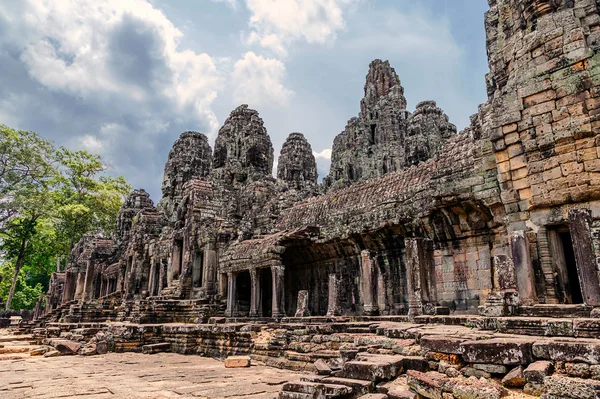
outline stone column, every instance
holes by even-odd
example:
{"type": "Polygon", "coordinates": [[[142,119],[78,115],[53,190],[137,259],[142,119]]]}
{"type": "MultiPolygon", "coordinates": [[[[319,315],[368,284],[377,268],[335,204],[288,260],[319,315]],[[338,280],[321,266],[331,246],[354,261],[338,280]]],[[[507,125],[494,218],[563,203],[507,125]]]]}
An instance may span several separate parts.
{"type": "Polygon", "coordinates": [[[250,308],[249,317],[258,317],[259,315],[258,311],[260,307],[260,282],[257,276],[257,270],[254,268],[249,271],[251,279],[251,291],[250,308]]]}
{"type": "Polygon", "coordinates": [[[575,254],[578,275],[581,287],[584,304],[592,306],[600,306],[600,284],[591,232],[591,223],[592,219],[590,210],[584,209],[574,209],[569,212],[569,222],[572,241],[575,254]]]}
{"type": "Polygon", "coordinates": [[[330,317],[337,316],[341,315],[341,310],[339,294],[340,287],[341,283],[339,277],[335,273],[329,274],[328,287],[328,307],[327,316],[330,317]]]}
{"type": "Polygon", "coordinates": [[[149,296],[151,296],[155,295],[155,285],[157,284],[156,277],[156,268],[158,267],[157,263],[153,257],[150,260],[150,265],[151,263],[148,281],[148,290],[149,296]]]}
{"type": "Polygon", "coordinates": [[[286,266],[282,265],[271,266],[273,288],[272,307],[272,317],[274,318],[285,317],[284,292],[284,277],[285,267],[286,266]]]}
{"type": "Polygon", "coordinates": [[[93,291],[94,269],[94,262],[90,259],[87,263],[84,284],[83,301],[88,301],[92,299],[93,291]]]}
{"type": "Polygon", "coordinates": [[[86,277],[84,272],[78,272],[77,275],[77,280],[75,293],[74,298],[76,300],[81,300],[83,296],[84,289],[85,283],[85,277],[86,277]]]}
{"type": "Polygon", "coordinates": [[[204,256],[203,286],[205,290],[208,295],[212,295],[216,294],[217,288],[216,286],[217,280],[218,260],[216,248],[216,243],[210,242],[205,245],[204,256]]]}
{"type": "Polygon", "coordinates": [[[374,263],[370,251],[364,249],[361,253],[361,283],[364,308],[364,313],[367,315],[375,315],[379,312],[379,307],[377,303],[377,286],[378,282],[376,276],[374,263]]]}
{"type": "Polygon", "coordinates": [[[535,280],[529,249],[529,245],[524,231],[515,231],[510,233],[510,246],[517,284],[519,294],[522,304],[526,305],[530,305],[537,302],[537,298],[534,284],[535,280]]]}
{"type": "Polygon", "coordinates": [[[422,292],[421,265],[420,246],[422,239],[416,238],[405,238],[406,260],[407,281],[408,299],[408,307],[409,305],[408,315],[411,317],[422,315],[423,311],[422,292]]]}
{"type": "Polygon", "coordinates": [[[175,280],[179,279],[180,272],[181,272],[180,268],[182,264],[182,246],[174,244],[173,247],[173,252],[171,260],[171,280],[175,280]]]}
{"type": "Polygon", "coordinates": [[[62,300],[62,304],[65,304],[73,300],[74,295],[76,287],[76,278],[77,274],[70,272],[65,272],[65,284],[63,289],[62,300]]]}
{"type": "Polygon", "coordinates": [[[106,281],[101,275],[100,279],[101,283],[100,284],[100,292],[99,296],[101,297],[105,296],[106,286],[106,281]]]}
{"type": "Polygon", "coordinates": [[[300,290],[299,292],[298,290],[297,309],[295,315],[295,317],[306,317],[310,316],[310,313],[308,309],[308,291],[306,290],[300,290]]]}
{"type": "Polygon", "coordinates": [[[227,302],[226,317],[232,317],[235,315],[237,298],[236,299],[237,294],[236,289],[236,275],[231,272],[227,272],[227,302]]]}

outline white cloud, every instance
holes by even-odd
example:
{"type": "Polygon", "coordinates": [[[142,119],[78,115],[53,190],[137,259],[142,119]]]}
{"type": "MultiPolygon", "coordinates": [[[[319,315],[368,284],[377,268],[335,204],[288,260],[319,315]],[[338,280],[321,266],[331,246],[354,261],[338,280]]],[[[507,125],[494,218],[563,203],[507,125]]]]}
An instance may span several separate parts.
{"type": "Polygon", "coordinates": [[[257,43],[263,47],[271,50],[280,55],[286,55],[288,51],[284,48],[294,41],[302,39],[309,43],[323,44],[335,42],[337,32],[345,28],[344,14],[359,0],[246,0],[246,4],[251,13],[249,24],[253,30],[248,38],[247,44],[257,43]]]}
{"type": "Polygon", "coordinates": [[[284,86],[282,82],[285,76],[285,67],[283,63],[276,59],[268,59],[257,55],[253,52],[247,52],[243,57],[235,63],[232,73],[233,99],[234,104],[247,103],[252,107],[258,107],[266,105],[285,106],[288,102],[294,92],[284,86]]]}
{"type": "Polygon", "coordinates": [[[329,160],[331,160],[332,151],[330,148],[326,148],[328,149],[325,149],[320,152],[312,152],[316,159],[317,158],[329,160]]]}
{"type": "MultiPolygon", "coordinates": [[[[53,124],[65,126],[52,137],[60,144],[67,144],[105,155],[107,162],[113,162],[119,174],[129,170],[136,180],[142,174],[144,183],[159,180],[163,162],[155,156],[165,143],[171,143],[181,129],[195,129],[214,135],[220,126],[212,106],[224,81],[218,66],[226,60],[215,60],[207,54],[179,48],[183,33],[159,10],[146,0],[24,0],[4,3],[0,9],[0,62],[6,70],[0,91],[4,99],[17,97],[23,109],[18,111],[20,119],[6,119],[15,126],[31,126],[33,118],[47,130],[53,124]],[[27,94],[21,94],[21,82],[12,85],[7,77],[21,74],[31,89],[27,94]],[[27,116],[25,110],[35,103],[41,114],[27,116]],[[45,106],[40,106],[37,96],[47,96],[45,106]]],[[[10,105],[0,101],[0,116],[13,113],[10,105]]],[[[43,136],[49,132],[39,131],[43,136]]]]}

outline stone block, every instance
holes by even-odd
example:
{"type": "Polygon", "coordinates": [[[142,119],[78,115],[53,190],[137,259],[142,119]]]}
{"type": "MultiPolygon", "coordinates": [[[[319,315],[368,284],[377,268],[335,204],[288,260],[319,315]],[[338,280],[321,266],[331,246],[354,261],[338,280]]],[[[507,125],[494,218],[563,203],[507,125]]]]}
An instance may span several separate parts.
{"type": "Polygon", "coordinates": [[[518,366],[510,371],[502,380],[502,385],[506,387],[514,387],[519,388],[523,387],[526,383],[523,373],[523,366],[518,366]]]}
{"type": "Polygon", "coordinates": [[[464,348],[459,345],[467,340],[463,338],[454,337],[439,335],[426,335],[422,336],[419,342],[422,348],[427,351],[444,353],[457,354],[461,354],[464,352],[464,348]]]}
{"type": "Polygon", "coordinates": [[[523,371],[523,375],[526,381],[535,383],[542,384],[545,377],[551,374],[553,370],[553,364],[548,361],[537,361],[532,363],[523,371]]]}
{"type": "Polygon", "coordinates": [[[225,359],[225,360],[224,364],[226,368],[235,368],[250,367],[251,363],[251,360],[249,356],[230,356],[225,359]]]}
{"type": "Polygon", "coordinates": [[[561,340],[545,340],[539,341],[533,344],[532,349],[533,354],[536,358],[548,360],[572,362],[583,362],[591,364],[600,364],[600,342],[588,340],[571,340],[567,339],[561,340]]]}
{"type": "Polygon", "coordinates": [[[472,378],[460,380],[454,385],[452,392],[455,399],[499,399],[505,395],[505,390],[501,386],[494,382],[472,378]]]}
{"type": "Polygon", "coordinates": [[[462,355],[464,360],[468,363],[488,363],[504,365],[514,365],[525,364],[533,362],[532,347],[534,340],[515,338],[517,339],[507,339],[495,338],[495,339],[476,341],[468,341],[460,344],[464,351],[462,355]]]}
{"type": "Polygon", "coordinates": [[[554,375],[544,378],[544,388],[548,395],[553,395],[557,397],[560,397],[576,399],[588,399],[600,397],[600,381],[585,379],[567,377],[562,375],[554,375]]]}
{"type": "Polygon", "coordinates": [[[507,367],[503,365],[491,364],[473,364],[473,368],[480,370],[485,371],[492,374],[506,374],[508,371],[507,367]]]}
{"type": "Polygon", "coordinates": [[[443,392],[452,392],[453,385],[454,385],[450,378],[440,373],[434,372],[423,373],[417,371],[409,370],[407,373],[407,384],[416,393],[426,398],[435,399],[443,399],[443,392]]]}
{"type": "Polygon", "coordinates": [[[321,375],[330,375],[332,371],[332,370],[326,362],[322,359],[318,359],[313,365],[313,370],[316,374],[321,375]]]}

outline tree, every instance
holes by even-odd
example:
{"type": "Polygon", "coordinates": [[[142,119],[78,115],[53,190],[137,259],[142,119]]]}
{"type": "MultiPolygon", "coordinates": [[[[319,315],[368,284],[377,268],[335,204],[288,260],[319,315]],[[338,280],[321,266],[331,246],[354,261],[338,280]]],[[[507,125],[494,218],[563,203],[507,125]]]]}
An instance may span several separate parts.
{"type": "Polygon", "coordinates": [[[27,199],[26,194],[35,186],[47,181],[55,176],[56,168],[55,150],[53,144],[49,141],[40,137],[34,132],[14,130],[4,125],[0,125],[0,230],[4,230],[6,222],[18,215],[19,211],[26,205],[27,199]]]}
{"type": "Polygon", "coordinates": [[[59,238],[63,243],[63,252],[66,256],[71,252],[75,244],[85,233],[90,232],[106,236],[110,236],[114,231],[118,212],[125,196],[131,191],[131,187],[123,177],[116,177],[98,176],[106,169],[99,156],[83,151],[71,151],[62,147],[57,154],[61,167],[58,187],[53,193],[57,208],[57,230],[59,238]]]}
{"type": "Polygon", "coordinates": [[[5,308],[32,307],[43,289],[47,289],[49,278],[59,260],[69,255],[75,244],[87,231],[109,237],[114,230],[117,215],[124,197],[132,189],[123,177],[108,177],[101,174],[106,170],[100,157],[83,151],[71,151],[64,148],[56,150],[51,142],[40,137],[34,132],[18,131],[0,124],[0,297],[7,297],[5,308]]]}

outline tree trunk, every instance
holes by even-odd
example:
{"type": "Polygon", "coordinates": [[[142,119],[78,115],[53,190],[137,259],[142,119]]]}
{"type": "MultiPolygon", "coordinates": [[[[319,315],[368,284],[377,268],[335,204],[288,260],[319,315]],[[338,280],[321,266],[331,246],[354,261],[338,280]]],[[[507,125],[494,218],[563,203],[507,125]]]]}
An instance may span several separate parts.
{"type": "Polygon", "coordinates": [[[15,265],[15,270],[11,286],[7,300],[5,310],[10,310],[11,304],[14,294],[19,274],[24,262],[25,256],[25,252],[28,240],[27,238],[23,238],[21,244],[18,255],[15,265]]]}

